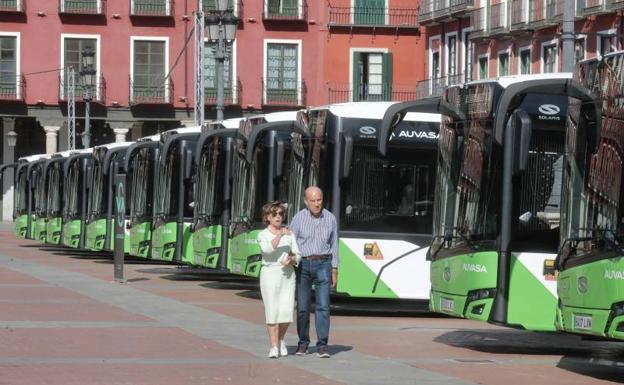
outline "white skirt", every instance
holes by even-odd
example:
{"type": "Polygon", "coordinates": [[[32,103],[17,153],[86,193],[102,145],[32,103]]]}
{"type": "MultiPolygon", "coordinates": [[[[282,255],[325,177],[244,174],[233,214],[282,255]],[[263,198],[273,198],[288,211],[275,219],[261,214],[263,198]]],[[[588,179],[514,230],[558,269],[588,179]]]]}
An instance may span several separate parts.
{"type": "Polygon", "coordinates": [[[261,270],[260,277],[260,285],[261,293],[265,309],[266,324],[289,323],[293,322],[294,305],[295,299],[296,278],[294,268],[290,266],[283,267],[279,262],[274,264],[264,265],[261,270]]]}

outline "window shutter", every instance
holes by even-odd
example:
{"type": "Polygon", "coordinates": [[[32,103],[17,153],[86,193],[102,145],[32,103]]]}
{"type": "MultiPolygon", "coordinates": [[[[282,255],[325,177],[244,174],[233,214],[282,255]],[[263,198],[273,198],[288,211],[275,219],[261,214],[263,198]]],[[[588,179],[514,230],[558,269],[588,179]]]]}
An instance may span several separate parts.
{"type": "Polygon", "coordinates": [[[390,101],[392,98],[392,53],[387,53],[382,55],[382,64],[383,86],[383,101],[390,101]]]}
{"type": "Polygon", "coordinates": [[[360,52],[354,52],[353,57],[353,101],[358,101],[362,98],[361,91],[361,70],[360,72],[361,56],[362,56],[360,52]]]}

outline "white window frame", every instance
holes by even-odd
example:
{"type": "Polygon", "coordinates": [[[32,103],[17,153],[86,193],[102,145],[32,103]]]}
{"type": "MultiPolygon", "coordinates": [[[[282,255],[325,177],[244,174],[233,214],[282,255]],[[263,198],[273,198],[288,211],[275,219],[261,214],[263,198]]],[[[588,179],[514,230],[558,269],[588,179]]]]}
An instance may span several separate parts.
{"type": "MultiPolygon", "coordinates": [[[[238,99],[239,95],[237,94],[241,91],[236,87],[238,86],[237,71],[236,62],[237,64],[237,49],[236,51],[237,43],[237,38],[232,43],[232,64],[231,62],[232,68],[232,82],[231,87],[232,85],[232,96],[233,94],[232,101],[234,105],[238,104],[238,99]]],[[[204,38],[204,45],[209,42],[209,38],[204,38]]]]}
{"type": "MultiPolygon", "coordinates": [[[[303,19],[303,7],[302,0],[298,0],[298,18],[299,20],[303,19]]],[[[268,15],[268,0],[264,1],[263,13],[264,15],[268,15]]],[[[238,12],[238,6],[236,3],[234,10],[234,14],[238,16],[237,10],[238,12]]]]}
{"type": "MultiPolygon", "coordinates": [[[[171,16],[171,1],[169,0],[165,0],[166,4],[166,15],[164,16],[171,16]]],[[[130,7],[131,5],[130,11],[130,15],[136,15],[134,8],[134,0],[131,0],[131,2],[130,7]]]]}
{"type": "Polygon", "coordinates": [[[545,41],[541,43],[540,48],[540,71],[543,75],[545,66],[544,49],[547,46],[551,45],[555,45],[555,63],[554,67],[555,71],[552,73],[556,73],[560,72],[559,70],[559,39],[552,39],[554,40],[545,41]]]}
{"type": "MultiPolygon", "coordinates": [[[[602,43],[601,38],[611,36],[615,37],[616,44],[618,43],[617,34],[617,29],[613,28],[613,29],[604,30],[596,32],[596,57],[601,58],[602,56],[601,52],[602,50],[602,43]]],[[[618,45],[615,50],[619,49],[618,45]]]]}
{"type": "MultiPolygon", "coordinates": [[[[468,73],[465,73],[466,65],[466,55],[469,45],[473,43],[468,40],[468,36],[473,29],[472,27],[468,27],[461,30],[462,37],[462,41],[461,48],[462,49],[460,62],[461,64],[461,70],[463,74],[463,81],[465,82],[467,78],[468,73]]],[[[474,53],[474,45],[473,47],[473,55],[474,53]]],[[[473,69],[474,72],[474,66],[473,69]]]]}
{"type": "MultiPolygon", "coordinates": [[[[354,14],[355,6],[355,0],[350,0],[350,10],[351,8],[350,22],[351,24],[355,24],[355,12],[354,14]]],[[[389,24],[389,12],[385,12],[384,18],[384,22],[386,25],[389,24]]],[[[385,10],[388,11],[389,9],[389,0],[385,0],[385,10]]],[[[319,1],[317,0],[311,0],[314,1],[319,1]]],[[[301,0],[300,0],[300,4],[301,2],[301,0]]]]}
{"type": "MultiPolygon", "coordinates": [[[[96,0],[97,2],[97,14],[101,14],[102,12],[102,0],[96,0]]],[[[61,12],[65,12],[65,4],[66,0],[61,0],[60,9],[61,12]]],[[[18,0],[18,7],[19,9],[22,0],[18,0]]]]}
{"type": "MultiPolygon", "coordinates": [[[[165,36],[130,36],[130,67],[129,74],[130,72],[131,86],[134,82],[134,45],[136,41],[159,41],[165,43],[165,71],[162,77],[165,77],[169,70],[169,37],[165,36]]],[[[169,95],[170,91],[170,77],[165,78],[165,100],[169,102],[173,102],[172,95],[169,95]]],[[[131,101],[135,100],[134,99],[133,90],[131,90],[130,95],[131,101]]]]}
{"type": "MultiPolygon", "coordinates": [[[[302,49],[303,43],[301,39],[263,39],[263,78],[265,83],[267,79],[267,62],[268,44],[296,44],[298,47],[297,80],[297,84],[302,86],[302,61],[303,63],[302,49]]],[[[297,97],[298,105],[302,105],[302,89],[298,85],[297,93],[297,97]]],[[[266,82],[263,86],[263,101],[267,100],[266,99],[266,82]]]]}
{"type": "Polygon", "coordinates": [[[476,60],[477,68],[477,80],[489,79],[489,54],[485,53],[486,54],[481,54],[477,56],[477,62],[476,60]],[[479,63],[482,58],[486,58],[487,60],[486,78],[482,78],[481,76],[479,63]]]}
{"type": "MultiPolygon", "coordinates": [[[[432,47],[432,42],[436,40],[440,40],[440,60],[442,59],[441,55],[442,53],[442,41],[441,36],[440,34],[429,37],[428,56],[428,71],[429,79],[433,79],[434,77],[432,65],[433,54],[432,47]]],[[[440,69],[439,74],[437,74],[436,78],[441,78],[443,69],[442,65],[440,65],[440,69]]]]}
{"type": "Polygon", "coordinates": [[[354,84],[353,73],[354,63],[353,59],[354,57],[354,53],[378,53],[385,54],[389,53],[389,49],[387,48],[358,47],[353,47],[349,49],[349,85],[350,93],[349,101],[353,101],[354,90],[353,88],[354,84]]]}
{"type": "Polygon", "coordinates": [[[497,61],[496,59],[497,65],[497,77],[505,76],[509,76],[512,75],[511,70],[511,50],[512,49],[508,48],[506,49],[497,51],[497,61]],[[501,75],[500,72],[500,55],[502,54],[507,54],[507,64],[508,74],[506,75],[501,75]]]}
{"type": "MultiPolygon", "coordinates": [[[[100,94],[101,55],[101,35],[97,34],[70,34],[62,33],[60,43],[61,43],[60,68],[65,69],[65,63],[64,61],[65,57],[65,39],[69,38],[76,39],[96,39],[96,79],[94,89],[95,87],[95,100],[99,100],[101,95],[100,94]]],[[[65,82],[65,70],[60,71],[60,77],[63,85],[65,82]]],[[[74,77],[74,83],[78,85],[79,74],[76,70],[74,77]]],[[[61,98],[65,99],[66,96],[62,87],[61,90],[61,98]]]]}
{"type": "Polygon", "coordinates": [[[520,47],[518,49],[517,61],[518,59],[517,66],[517,74],[520,75],[522,74],[522,60],[521,60],[523,52],[528,51],[529,53],[529,57],[530,61],[529,66],[529,73],[530,75],[533,71],[532,66],[532,48],[531,44],[526,46],[520,47]]]}
{"type": "Polygon", "coordinates": [[[458,62],[457,58],[458,54],[458,35],[457,31],[447,33],[445,37],[444,54],[445,59],[444,64],[444,73],[448,78],[449,74],[450,64],[449,59],[449,55],[450,51],[449,46],[449,41],[451,37],[455,37],[455,76],[458,75],[458,62]]]}
{"type": "Polygon", "coordinates": [[[21,53],[20,46],[21,32],[10,32],[0,31],[0,37],[14,37],[16,40],[15,50],[16,60],[16,95],[18,100],[22,98],[21,91],[22,91],[20,87],[19,80],[21,74],[20,69],[20,61],[21,53]]]}

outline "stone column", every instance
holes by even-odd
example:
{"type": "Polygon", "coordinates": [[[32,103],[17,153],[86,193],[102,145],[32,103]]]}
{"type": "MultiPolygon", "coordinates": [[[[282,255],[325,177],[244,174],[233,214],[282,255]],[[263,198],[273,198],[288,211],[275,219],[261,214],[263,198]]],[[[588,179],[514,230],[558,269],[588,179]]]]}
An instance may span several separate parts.
{"type": "MultiPolygon", "coordinates": [[[[4,177],[2,179],[3,190],[2,203],[2,221],[13,221],[13,207],[14,185],[14,170],[9,169],[4,173],[4,177]]],[[[15,125],[15,118],[2,118],[3,128],[3,164],[13,163],[15,160],[15,154],[14,147],[9,147],[7,139],[9,131],[14,131],[15,125]]],[[[19,136],[17,140],[19,141],[19,136]]]]}
{"type": "Polygon", "coordinates": [[[126,140],[126,136],[130,130],[126,128],[114,128],[113,131],[115,135],[115,142],[125,142],[126,140]]]}
{"type": "Polygon", "coordinates": [[[44,126],[43,128],[46,134],[46,154],[52,154],[58,151],[58,134],[60,130],[61,126],[44,126]]]}

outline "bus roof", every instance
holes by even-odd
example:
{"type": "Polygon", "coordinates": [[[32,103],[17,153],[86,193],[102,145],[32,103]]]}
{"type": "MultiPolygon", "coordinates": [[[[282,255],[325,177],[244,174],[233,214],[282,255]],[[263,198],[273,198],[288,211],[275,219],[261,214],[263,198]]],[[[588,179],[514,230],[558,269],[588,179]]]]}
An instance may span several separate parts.
{"type": "MultiPolygon", "coordinates": [[[[373,119],[383,119],[387,109],[392,105],[397,104],[397,102],[351,102],[347,103],[334,104],[312,108],[312,110],[322,110],[327,109],[334,115],[346,118],[373,119]]],[[[441,123],[441,115],[436,113],[422,113],[411,112],[406,114],[405,118],[402,120],[410,121],[433,122],[441,123]]]]}
{"type": "Polygon", "coordinates": [[[227,119],[220,121],[213,121],[208,123],[209,126],[220,126],[223,128],[230,129],[235,128],[233,129],[238,129],[239,127],[240,121],[244,120],[243,116],[238,118],[233,118],[227,119]]]}
{"type": "Polygon", "coordinates": [[[50,154],[35,154],[37,155],[33,155],[22,157],[19,158],[18,161],[22,162],[30,162],[35,161],[41,159],[46,159],[50,157],[50,154]]]}
{"type": "Polygon", "coordinates": [[[201,132],[201,126],[192,126],[188,127],[181,127],[173,129],[168,130],[162,133],[166,133],[170,135],[175,133],[179,134],[190,133],[197,133],[201,132]]]}
{"type": "Polygon", "coordinates": [[[513,75],[496,78],[485,79],[481,80],[477,80],[466,83],[466,85],[480,84],[487,83],[497,83],[505,88],[513,84],[531,80],[552,79],[572,79],[572,73],[566,72],[562,72],[560,73],[529,74],[525,75],[513,75]]]}
{"type": "Polygon", "coordinates": [[[115,142],[111,143],[97,146],[94,147],[94,149],[106,148],[108,150],[120,147],[126,147],[130,145],[135,142],[115,142]]]}
{"type": "Polygon", "coordinates": [[[142,141],[140,142],[151,141],[159,141],[161,137],[161,134],[156,134],[154,135],[153,135],[142,137],[137,140],[137,142],[142,141]]]}

